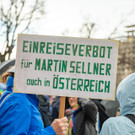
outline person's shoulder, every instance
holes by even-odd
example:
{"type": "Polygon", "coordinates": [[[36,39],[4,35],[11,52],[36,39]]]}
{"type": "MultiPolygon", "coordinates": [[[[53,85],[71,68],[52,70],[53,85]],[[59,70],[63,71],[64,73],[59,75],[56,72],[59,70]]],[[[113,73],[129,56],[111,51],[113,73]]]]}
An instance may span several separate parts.
{"type": "Polygon", "coordinates": [[[109,135],[107,134],[112,135],[120,135],[118,134],[127,135],[131,135],[131,132],[132,134],[135,130],[135,127],[133,122],[128,119],[127,117],[123,116],[119,116],[117,117],[111,117],[105,121],[103,125],[101,130],[100,135],[109,135]]]}
{"type": "Polygon", "coordinates": [[[25,104],[23,103],[28,104],[29,102],[29,101],[26,95],[27,94],[19,93],[10,93],[12,94],[8,97],[7,102],[13,103],[16,104],[14,103],[21,104],[25,104]]]}
{"type": "Polygon", "coordinates": [[[25,113],[23,112],[28,112],[29,114],[30,110],[30,105],[31,105],[25,94],[15,93],[11,93],[4,101],[1,105],[0,107],[1,109],[1,114],[8,114],[10,111],[10,114],[15,114],[17,112],[21,114],[22,112],[25,113]]]}
{"type": "Polygon", "coordinates": [[[108,124],[113,124],[118,123],[116,124],[124,123],[128,123],[126,122],[131,121],[125,116],[119,116],[117,117],[112,117],[108,118],[105,122],[105,124],[110,125],[108,124]]]}
{"type": "Polygon", "coordinates": [[[118,121],[116,117],[112,117],[108,118],[103,124],[102,127],[100,134],[101,135],[109,135],[107,134],[111,135],[115,135],[119,133],[120,132],[120,128],[118,128],[119,126],[117,122],[118,121]]]}
{"type": "Polygon", "coordinates": [[[27,98],[26,95],[27,94],[21,93],[11,93],[11,97],[13,97],[19,99],[23,99],[27,98]]]}
{"type": "Polygon", "coordinates": [[[107,119],[104,123],[104,125],[107,125],[112,124],[116,122],[117,124],[118,118],[116,117],[111,117],[107,119]]]}
{"type": "Polygon", "coordinates": [[[125,127],[126,128],[127,127],[130,120],[124,116],[119,116],[117,117],[111,117],[106,120],[103,125],[103,128],[114,128],[115,129],[116,127],[116,130],[118,126],[120,131],[120,129],[125,127]],[[122,126],[119,126],[120,125],[122,126]]]}
{"type": "Polygon", "coordinates": [[[83,108],[89,109],[90,108],[94,108],[92,109],[97,110],[97,106],[96,105],[92,100],[88,99],[79,99],[78,104],[79,102],[79,105],[83,108]]]}

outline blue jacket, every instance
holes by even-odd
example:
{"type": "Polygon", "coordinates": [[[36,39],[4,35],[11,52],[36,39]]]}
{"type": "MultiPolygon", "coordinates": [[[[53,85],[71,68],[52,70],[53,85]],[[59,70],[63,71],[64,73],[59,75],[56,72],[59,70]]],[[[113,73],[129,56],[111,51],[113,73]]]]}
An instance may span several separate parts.
{"type": "Polygon", "coordinates": [[[117,89],[117,93],[116,95],[118,100],[120,104],[121,110],[121,116],[109,118],[103,125],[100,135],[135,135],[135,125],[130,119],[125,116],[127,114],[133,114],[135,117],[135,72],[124,79],[119,85],[117,89]]]}
{"type": "Polygon", "coordinates": [[[7,89],[3,94],[0,100],[0,135],[40,135],[57,135],[51,126],[49,126],[46,128],[44,128],[42,120],[40,113],[38,109],[38,102],[36,96],[37,95],[28,94],[12,93],[13,81],[13,77],[9,77],[7,84],[7,89]],[[11,93],[11,95],[7,97],[3,103],[2,102],[5,97],[11,93]]]}

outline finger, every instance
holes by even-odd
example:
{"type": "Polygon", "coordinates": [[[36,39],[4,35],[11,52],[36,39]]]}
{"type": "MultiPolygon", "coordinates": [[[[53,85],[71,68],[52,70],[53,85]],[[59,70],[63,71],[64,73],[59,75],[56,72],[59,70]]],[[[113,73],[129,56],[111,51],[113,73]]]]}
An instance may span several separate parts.
{"type": "Polygon", "coordinates": [[[66,129],[67,129],[69,125],[70,124],[66,123],[64,125],[63,123],[63,128],[66,129]]]}
{"type": "Polygon", "coordinates": [[[67,117],[64,117],[60,119],[62,123],[63,121],[65,124],[68,120],[67,117]]]}

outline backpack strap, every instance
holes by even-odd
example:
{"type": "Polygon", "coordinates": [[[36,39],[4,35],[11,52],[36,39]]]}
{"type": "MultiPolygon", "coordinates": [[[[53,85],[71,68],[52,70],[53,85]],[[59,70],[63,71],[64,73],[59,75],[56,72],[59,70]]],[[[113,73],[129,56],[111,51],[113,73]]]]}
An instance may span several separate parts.
{"type": "Polygon", "coordinates": [[[0,105],[1,107],[4,102],[12,93],[11,93],[7,95],[6,96],[1,103],[0,105]]]}
{"type": "Polygon", "coordinates": [[[132,114],[126,114],[125,116],[128,118],[135,124],[135,116],[132,114]]]}

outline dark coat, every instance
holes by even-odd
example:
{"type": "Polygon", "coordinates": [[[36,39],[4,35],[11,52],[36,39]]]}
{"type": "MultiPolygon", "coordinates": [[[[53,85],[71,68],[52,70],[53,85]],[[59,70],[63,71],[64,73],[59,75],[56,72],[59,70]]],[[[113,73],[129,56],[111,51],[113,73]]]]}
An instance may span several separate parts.
{"type": "Polygon", "coordinates": [[[106,112],[104,106],[102,105],[100,100],[95,99],[91,100],[97,105],[99,114],[99,118],[100,126],[99,124],[100,128],[99,126],[99,133],[101,129],[103,124],[109,117],[106,112]]]}
{"type": "Polygon", "coordinates": [[[97,115],[98,110],[96,105],[93,101],[89,100],[81,99],[83,100],[80,100],[78,101],[80,108],[73,113],[73,128],[75,135],[97,135],[97,132],[95,128],[96,123],[97,115]]]}
{"type": "Polygon", "coordinates": [[[51,106],[52,106],[52,122],[55,118],[56,120],[59,116],[59,109],[60,101],[60,97],[58,96],[56,97],[55,97],[54,101],[51,106]]]}
{"type": "Polygon", "coordinates": [[[38,100],[38,108],[42,117],[43,123],[44,123],[44,127],[46,127],[50,125],[51,121],[50,122],[51,114],[50,109],[50,105],[49,101],[48,101],[46,96],[44,95],[39,95],[37,96],[38,100]]]}

